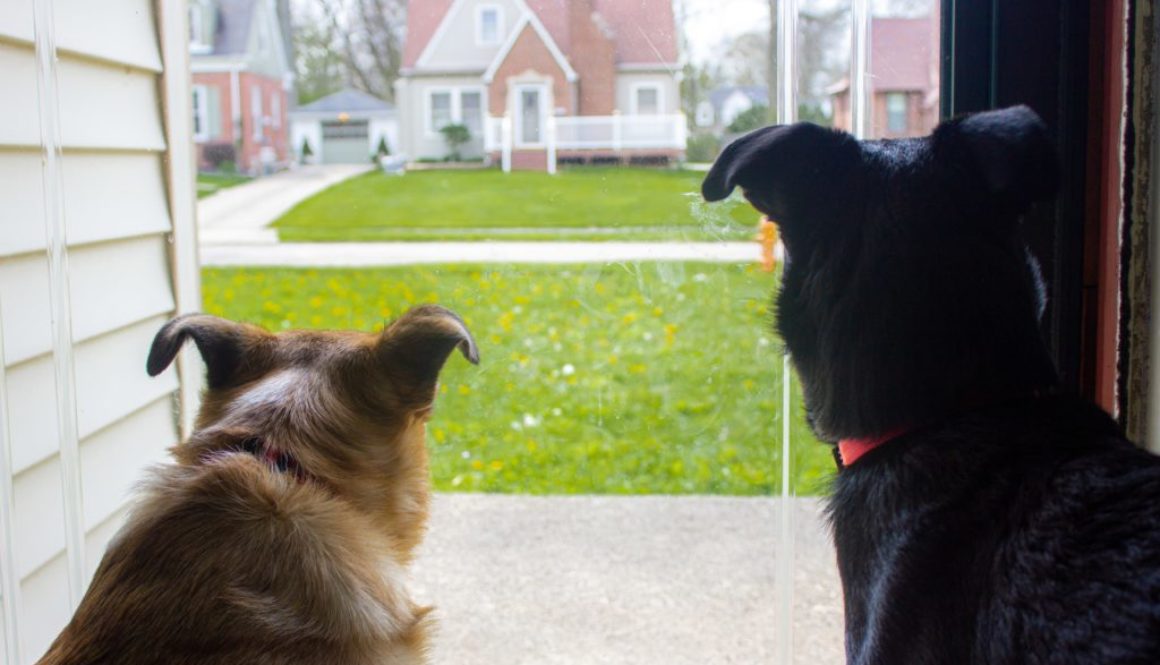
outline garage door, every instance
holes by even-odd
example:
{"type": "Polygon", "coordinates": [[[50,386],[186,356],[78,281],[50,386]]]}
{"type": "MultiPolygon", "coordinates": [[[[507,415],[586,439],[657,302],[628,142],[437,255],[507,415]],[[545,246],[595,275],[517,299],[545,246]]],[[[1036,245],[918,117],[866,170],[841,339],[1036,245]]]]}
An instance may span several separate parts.
{"type": "Polygon", "coordinates": [[[360,121],[336,122],[323,122],[322,127],[322,163],[365,163],[369,161],[371,149],[369,144],[368,121],[360,121]]]}

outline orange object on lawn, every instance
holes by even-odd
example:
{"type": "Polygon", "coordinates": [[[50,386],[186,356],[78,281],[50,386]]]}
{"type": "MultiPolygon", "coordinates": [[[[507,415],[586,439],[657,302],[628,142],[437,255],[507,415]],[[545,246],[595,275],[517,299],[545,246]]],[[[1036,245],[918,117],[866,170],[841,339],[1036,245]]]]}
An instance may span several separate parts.
{"type": "Polygon", "coordinates": [[[763,216],[760,221],[758,227],[758,233],[755,238],[761,244],[761,261],[763,271],[768,272],[774,271],[776,264],[774,249],[778,241],[778,233],[776,224],[767,216],[763,216]]]}

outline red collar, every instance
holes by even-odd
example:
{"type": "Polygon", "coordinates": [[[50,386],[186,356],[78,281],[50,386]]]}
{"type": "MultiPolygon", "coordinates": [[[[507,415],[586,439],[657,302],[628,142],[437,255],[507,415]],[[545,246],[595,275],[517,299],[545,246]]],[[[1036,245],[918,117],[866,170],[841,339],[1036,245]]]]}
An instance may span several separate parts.
{"type": "Polygon", "coordinates": [[[907,433],[911,428],[896,428],[878,436],[859,438],[843,439],[838,442],[838,455],[841,466],[845,468],[852,465],[865,454],[896,438],[907,433]]]}
{"type": "Polygon", "coordinates": [[[312,475],[302,467],[295,456],[257,438],[251,438],[243,442],[243,450],[270,466],[274,470],[290,474],[301,484],[313,479],[312,475]]]}

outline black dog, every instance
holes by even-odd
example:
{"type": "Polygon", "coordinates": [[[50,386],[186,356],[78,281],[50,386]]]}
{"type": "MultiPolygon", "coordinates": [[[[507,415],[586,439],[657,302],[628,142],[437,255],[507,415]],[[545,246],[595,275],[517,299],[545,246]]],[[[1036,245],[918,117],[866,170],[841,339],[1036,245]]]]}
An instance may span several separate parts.
{"type": "Polygon", "coordinates": [[[778,326],[804,385],[808,416],[819,438],[838,443],[845,464],[836,477],[830,508],[845,598],[847,662],[860,664],[1160,663],[1160,460],[1126,442],[1114,420],[1086,401],[1060,395],[1057,374],[1037,328],[1045,298],[1038,267],[1017,235],[1020,217],[1033,202],[1053,196],[1056,174],[1055,152],[1040,118],[1021,107],[953,119],[922,139],[859,141],[846,134],[807,124],[763,128],[736,141],[723,152],[702,185],[706,200],[722,200],[737,185],[753,205],[779,223],[789,257],[778,301],[778,326]]]}

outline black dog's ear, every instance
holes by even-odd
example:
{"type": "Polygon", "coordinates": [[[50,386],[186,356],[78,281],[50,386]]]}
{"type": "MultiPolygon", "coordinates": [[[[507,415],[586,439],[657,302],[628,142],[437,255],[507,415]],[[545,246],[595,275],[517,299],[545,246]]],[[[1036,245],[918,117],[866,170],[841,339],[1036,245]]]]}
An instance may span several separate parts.
{"type": "Polygon", "coordinates": [[[189,314],[172,319],[161,328],[155,337],[147,361],[146,368],[149,376],[157,376],[170,365],[185,342],[190,338],[194,341],[205,363],[207,371],[207,384],[210,389],[224,388],[234,383],[247,352],[256,346],[255,341],[270,335],[259,329],[205,314],[189,314]]]}
{"type": "Polygon", "coordinates": [[[702,193],[707,202],[725,199],[735,187],[741,187],[746,197],[759,210],[769,215],[779,222],[808,213],[841,183],[850,166],[858,162],[860,150],[856,140],[848,134],[809,123],[799,123],[792,125],[772,126],[753,131],[729,144],[715,162],[702,185],[702,193]]]}
{"type": "Polygon", "coordinates": [[[406,379],[413,397],[410,401],[421,407],[427,406],[434,397],[434,389],[441,369],[452,352],[458,348],[464,357],[473,364],[479,364],[479,351],[475,341],[462,319],[452,311],[437,305],[423,305],[411,309],[384,330],[378,344],[380,356],[391,372],[406,379]]]}
{"type": "Polygon", "coordinates": [[[934,132],[934,150],[940,156],[966,158],[981,177],[988,190],[1013,212],[1023,212],[1033,202],[1049,199],[1055,195],[1058,176],[1058,162],[1055,148],[1046,126],[1036,113],[1026,106],[1017,106],[1004,109],[973,114],[943,122],[934,132]]]}

